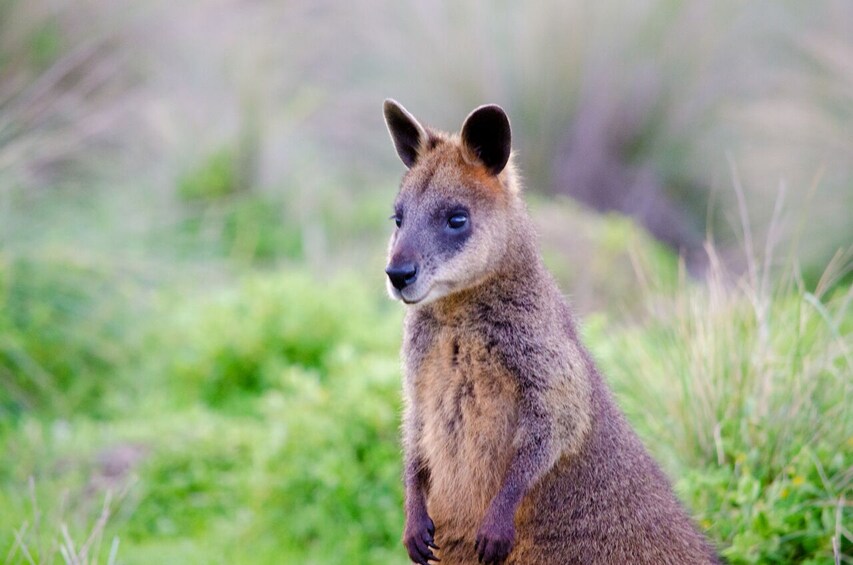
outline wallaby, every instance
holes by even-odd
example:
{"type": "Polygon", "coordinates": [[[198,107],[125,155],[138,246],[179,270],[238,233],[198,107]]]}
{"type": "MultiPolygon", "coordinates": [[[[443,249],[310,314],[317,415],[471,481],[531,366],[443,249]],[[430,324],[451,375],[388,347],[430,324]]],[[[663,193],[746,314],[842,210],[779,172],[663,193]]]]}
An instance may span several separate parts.
{"type": "Polygon", "coordinates": [[[570,310],[539,256],[534,231],[520,193],[520,182],[512,163],[510,123],[504,111],[496,105],[480,106],[467,117],[459,135],[449,135],[423,126],[397,102],[386,99],[383,113],[396,150],[407,168],[394,207],[395,230],[391,238],[386,271],[389,295],[407,304],[403,350],[405,402],[403,432],[406,524],[402,538],[411,560],[422,565],[441,560],[443,565],[478,563],[547,564],[642,563],[655,564],[718,563],[713,546],[699,533],[671,490],[667,477],[650,457],[620,411],[580,340],[570,310]]]}

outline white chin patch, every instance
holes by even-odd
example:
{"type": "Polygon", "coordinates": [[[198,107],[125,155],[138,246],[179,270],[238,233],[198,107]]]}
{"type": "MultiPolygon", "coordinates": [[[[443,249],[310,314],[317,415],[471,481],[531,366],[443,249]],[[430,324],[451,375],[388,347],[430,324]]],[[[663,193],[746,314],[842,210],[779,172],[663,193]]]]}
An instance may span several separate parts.
{"type": "Polygon", "coordinates": [[[441,283],[434,284],[425,291],[416,284],[414,287],[406,287],[401,291],[388,282],[386,285],[389,297],[394,300],[399,300],[408,305],[424,305],[435,301],[445,296],[450,293],[450,288],[448,285],[441,283]]]}
{"type": "Polygon", "coordinates": [[[411,289],[405,288],[401,293],[401,298],[407,305],[423,305],[431,303],[449,294],[450,289],[444,284],[438,283],[433,285],[425,292],[414,292],[415,289],[411,289]]]}
{"type": "Polygon", "coordinates": [[[412,292],[413,289],[409,287],[404,288],[403,290],[399,290],[388,282],[387,287],[388,293],[391,299],[401,301],[408,305],[411,305],[420,303],[430,295],[431,290],[429,290],[425,293],[412,292]]]}
{"type": "Polygon", "coordinates": [[[425,295],[417,295],[407,296],[407,293],[403,292],[401,294],[401,298],[404,303],[408,305],[422,304],[428,301],[430,294],[429,290],[425,295]]]}

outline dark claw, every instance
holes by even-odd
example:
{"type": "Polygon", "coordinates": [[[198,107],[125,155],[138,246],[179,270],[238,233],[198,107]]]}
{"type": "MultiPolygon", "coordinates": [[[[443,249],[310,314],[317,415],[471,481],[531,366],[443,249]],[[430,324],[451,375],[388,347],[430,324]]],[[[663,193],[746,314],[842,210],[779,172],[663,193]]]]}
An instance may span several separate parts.
{"type": "Polygon", "coordinates": [[[476,539],[474,549],[477,554],[479,562],[486,565],[497,564],[501,564],[505,562],[513,546],[513,538],[500,535],[493,539],[486,535],[481,535],[476,539]]]}
{"type": "Polygon", "coordinates": [[[431,565],[429,561],[438,562],[441,560],[433,553],[432,549],[440,549],[434,542],[434,537],[435,527],[433,521],[424,515],[425,520],[415,520],[412,527],[413,532],[405,536],[404,543],[412,562],[419,565],[431,565]],[[414,524],[420,522],[416,527],[414,524]]]}
{"type": "Polygon", "coordinates": [[[494,542],[487,542],[485,550],[483,556],[483,563],[488,565],[494,562],[495,558],[495,546],[494,542]]]}

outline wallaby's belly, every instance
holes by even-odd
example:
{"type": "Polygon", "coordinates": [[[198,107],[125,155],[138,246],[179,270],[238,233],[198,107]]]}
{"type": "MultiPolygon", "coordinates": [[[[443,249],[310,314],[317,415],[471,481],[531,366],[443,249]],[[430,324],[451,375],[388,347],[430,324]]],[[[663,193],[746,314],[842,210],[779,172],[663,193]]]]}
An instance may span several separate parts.
{"type": "Polygon", "coordinates": [[[483,343],[469,339],[463,341],[448,331],[442,334],[424,359],[414,387],[415,400],[421,408],[424,426],[420,442],[430,473],[428,510],[440,533],[436,543],[452,543],[466,539],[472,542],[486,509],[501,485],[512,453],[517,420],[518,391],[514,379],[496,360],[483,343]]]}

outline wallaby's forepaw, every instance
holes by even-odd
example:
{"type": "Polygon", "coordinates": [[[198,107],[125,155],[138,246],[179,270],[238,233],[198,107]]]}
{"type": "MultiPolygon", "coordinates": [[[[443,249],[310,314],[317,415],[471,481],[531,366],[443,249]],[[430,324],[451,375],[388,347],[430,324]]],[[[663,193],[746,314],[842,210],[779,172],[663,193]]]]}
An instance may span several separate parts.
{"type": "Polygon", "coordinates": [[[515,540],[515,527],[512,518],[508,520],[486,520],[478,532],[475,545],[475,550],[481,563],[488,564],[499,564],[505,561],[513,548],[515,540]]]}
{"type": "Polygon", "coordinates": [[[412,517],[407,520],[403,540],[405,546],[412,561],[421,565],[429,565],[427,561],[441,561],[433,554],[432,549],[439,549],[434,542],[435,527],[431,518],[424,512],[420,517],[412,517]]]}

